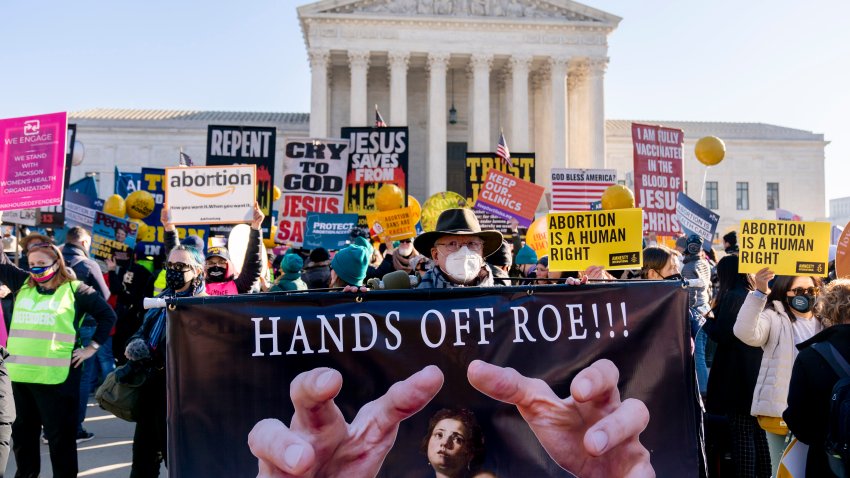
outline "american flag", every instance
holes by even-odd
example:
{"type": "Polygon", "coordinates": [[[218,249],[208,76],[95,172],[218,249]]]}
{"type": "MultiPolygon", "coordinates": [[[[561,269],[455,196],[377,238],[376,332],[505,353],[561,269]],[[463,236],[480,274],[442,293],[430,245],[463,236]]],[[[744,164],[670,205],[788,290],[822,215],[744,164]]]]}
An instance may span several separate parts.
{"type": "Polygon", "coordinates": [[[567,169],[555,168],[551,170],[552,178],[552,209],[558,211],[586,211],[591,210],[591,203],[600,200],[603,193],[609,186],[616,183],[616,170],[610,169],[567,169]]]}
{"type": "Polygon", "coordinates": [[[506,162],[509,167],[513,167],[513,163],[510,155],[510,151],[506,142],[503,132],[500,131],[500,135],[498,143],[495,152],[498,157],[502,158],[503,161],[506,162]]]}
{"type": "Polygon", "coordinates": [[[191,158],[181,150],[179,154],[179,166],[193,166],[193,162],[191,158]]]}
{"type": "Polygon", "coordinates": [[[377,128],[383,128],[388,126],[383,119],[378,109],[377,105],[375,105],[375,125],[373,125],[377,128]]]}

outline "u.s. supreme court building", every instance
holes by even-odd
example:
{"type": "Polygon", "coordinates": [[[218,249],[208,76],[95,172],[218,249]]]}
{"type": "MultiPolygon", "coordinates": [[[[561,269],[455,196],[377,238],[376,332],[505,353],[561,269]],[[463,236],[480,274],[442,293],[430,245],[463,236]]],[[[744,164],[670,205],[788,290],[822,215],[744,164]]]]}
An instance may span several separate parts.
{"type": "MultiPolygon", "coordinates": [[[[536,183],[548,186],[551,167],[615,168],[621,181],[631,186],[632,157],[630,120],[606,120],[604,110],[606,66],[617,59],[608,57],[608,40],[622,19],[612,14],[569,0],[322,0],[297,7],[311,69],[310,114],[194,111],[95,109],[73,113],[69,121],[78,124],[78,139],[86,145],[86,159],[73,173],[76,179],[87,173],[99,177],[101,197],[111,193],[114,166],[133,172],[144,166],[162,167],[175,165],[178,147],[197,159],[205,156],[207,124],[277,126],[279,136],[336,137],[344,126],[372,126],[376,104],[389,125],[410,127],[410,193],[422,202],[433,193],[449,190],[464,192],[464,157],[467,152],[493,152],[501,129],[512,151],[536,153],[536,183]]],[[[744,218],[775,218],[775,208],[789,209],[809,220],[824,219],[824,136],[809,131],[760,123],[716,123],[652,119],[653,111],[635,121],[684,129],[686,191],[721,215],[720,233],[733,228],[744,218]],[[703,184],[704,167],[693,158],[694,141],[705,135],[716,135],[727,141],[727,159],[709,171],[704,192],[703,184]]],[[[283,143],[279,140],[277,156],[279,172],[283,143]]]]}

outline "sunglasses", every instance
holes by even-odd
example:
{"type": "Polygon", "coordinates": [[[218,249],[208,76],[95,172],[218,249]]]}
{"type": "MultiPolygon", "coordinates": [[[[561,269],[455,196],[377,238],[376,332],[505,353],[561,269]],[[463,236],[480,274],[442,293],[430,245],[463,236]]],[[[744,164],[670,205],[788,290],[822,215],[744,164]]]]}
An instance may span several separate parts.
{"type": "Polygon", "coordinates": [[[27,251],[30,251],[34,249],[42,248],[46,248],[51,249],[53,245],[51,243],[47,242],[34,242],[36,243],[32,243],[27,246],[27,251]]]}
{"type": "Polygon", "coordinates": [[[799,296],[806,295],[815,296],[819,295],[820,289],[819,287],[810,287],[808,288],[798,287],[796,288],[788,290],[791,294],[792,292],[794,296],[799,296]]]}
{"type": "Polygon", "coordinates": [[[188,264],[180,262],[168,262],[165,266],[167,269],[180,272],[186,272],[191,270],[191,266],[188,264]]]}
{"type": "Polygon", "coordinates": [[[410,243],[413,241],[410,239],[404,239],[399,241],[401,243],[410,243]]]}

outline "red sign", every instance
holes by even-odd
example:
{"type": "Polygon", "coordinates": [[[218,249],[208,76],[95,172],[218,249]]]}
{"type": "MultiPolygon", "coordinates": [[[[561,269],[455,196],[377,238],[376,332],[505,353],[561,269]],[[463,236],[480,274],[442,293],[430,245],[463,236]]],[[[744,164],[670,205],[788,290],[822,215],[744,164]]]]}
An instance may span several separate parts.
{"type": "Polygon", "coordinates": [[[678,235],[681,231],[676,214],[678,192],[683,192],[683,142],[684,132],[681,130],[657,126],[632,123],[632,129],[634,152],[634,190],[638,207],[644,209],[644,233],[652,232],[663,235],[678,235]]]}

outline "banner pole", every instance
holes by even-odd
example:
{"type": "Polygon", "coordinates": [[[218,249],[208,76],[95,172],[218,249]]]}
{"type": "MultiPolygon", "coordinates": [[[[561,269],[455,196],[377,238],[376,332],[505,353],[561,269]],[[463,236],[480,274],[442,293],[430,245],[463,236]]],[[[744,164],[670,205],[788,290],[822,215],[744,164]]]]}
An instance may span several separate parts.
{"type": "Polygon", "coordinates": [[[700,198],[700,203],[704,205],[705,195],[705,191],[707,179],[708,166],[705,167],[705,168],[703,180],[702,185],[701,197],[700,198]]]}

